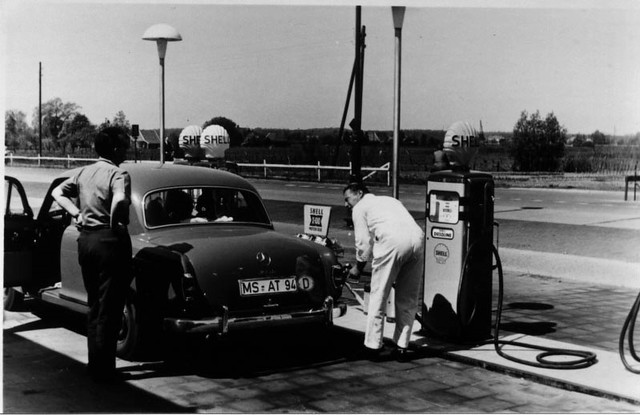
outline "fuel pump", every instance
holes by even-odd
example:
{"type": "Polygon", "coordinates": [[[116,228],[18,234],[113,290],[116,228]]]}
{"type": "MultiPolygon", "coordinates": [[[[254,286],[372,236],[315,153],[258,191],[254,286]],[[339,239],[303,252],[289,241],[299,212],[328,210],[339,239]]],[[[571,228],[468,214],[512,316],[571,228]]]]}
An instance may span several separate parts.
{"type": "MultiPolygon", "coordinates": [[[[578,369],[597,363],[596,354],[586,351],[552,348],[513,341],[501,341],[499,335],[503,298],[503,271],[498,251],[493,242],[494,216],[494,183],[491,174],[469,171],[469,165],[479,146],[479,137],[474,128],[466,122],[456,122],[445,132],[444,151],[451,164],[451,169],[433,173],[428,177],[425,226],[425,273],[421,322],[425,333],[456,342],[493,343],[496,351],[503,358],[526,365],[551,369],[578,369]],[[505,345],[541,350],[534,362],[507,354],[502,350],[505,345]],[[492,337],[492,276],[494,268],[498,270],[498,290],[497,308],[492,337]],[[572,356],[574,360],[557,361],[558,356],[572,356]]],[[[635,320],[640,303],[640,295],[632,311],[636,314],[629,320],[635,320]]],[[[625,329],[621,335],[621,354],[625,329]]]]}
{"type": "Polygon", "coordinates": [[[479,138],[474,128],[467,123],[457,122],[450,127],[445,136],[444,149],[453,169],[433,173],[428,177],[427,188],[425,235],[425,272],[422,317],[423,329],[445,339],[470,341],[487,339],[491,333],[492,280],[492,261],[494,193],[494,183],[491,174],[470,171],[468,166],[479,145],[479,138]]]}
{"type": "Polygon", "coordinates": [[[430,175],[427,186],[427,207],[425,239],[425,273],[423,315],[423,326],[441,337],[452,339],[479,340],[489,338],[491,330],[492,272],[493,214],[494,185],[491,175],[466,171],[443,171],[430,175]]]}

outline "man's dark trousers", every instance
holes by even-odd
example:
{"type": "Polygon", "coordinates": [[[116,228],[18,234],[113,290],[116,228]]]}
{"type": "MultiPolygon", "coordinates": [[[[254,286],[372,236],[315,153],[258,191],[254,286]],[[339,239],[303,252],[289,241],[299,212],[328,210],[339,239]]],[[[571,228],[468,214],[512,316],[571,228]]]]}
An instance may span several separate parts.
{"type": "Polygon", "coordinates": [[[109,377],[115,375],[115,361],[117,338],[121,325],[122,313],[132,276],[131,263],[132,250],[130,238],[126,230],[116,232],[109,228],[92,229],[82,229],[78,241],[78,254],[85,287],[87,291],[89,308],[87,338],[88,336],[88,369],[91,376],[98,378],[109,377]]]}

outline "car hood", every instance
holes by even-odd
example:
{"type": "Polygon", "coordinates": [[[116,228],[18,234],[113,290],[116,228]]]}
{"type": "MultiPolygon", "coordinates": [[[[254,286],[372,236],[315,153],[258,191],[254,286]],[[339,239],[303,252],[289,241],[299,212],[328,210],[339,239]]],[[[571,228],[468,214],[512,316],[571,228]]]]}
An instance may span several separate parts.
{"type": "Polygon", "coordinates": [[[199,226],[167,229],[150,238],[148,242],[155,245],[163,246],[186,256],[192,267],[200,288],[208,303],[214,307],[227,306],[232,313],[254,312],[258,309],[267,307],[271,310],[321,304],[329,290],[328,283],[320,253],[327,249],[314,243],[282,234],[270,229],[250,226],[222,225],[220,226],[199,226]],[[259,280],[278,280],[278,284],[284,284],[284,279],[309,275],[313,280],[312,289],[307,291],[256,293],[241,295],[240,285],[259,280]]]}

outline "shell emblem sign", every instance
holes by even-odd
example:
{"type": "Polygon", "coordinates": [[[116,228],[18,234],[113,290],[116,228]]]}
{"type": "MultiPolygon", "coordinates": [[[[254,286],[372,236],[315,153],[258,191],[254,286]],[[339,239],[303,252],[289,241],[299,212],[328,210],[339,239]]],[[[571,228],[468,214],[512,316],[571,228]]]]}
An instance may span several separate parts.
{"type": "Polygon", "coordinates": [[[224,158],[226,150],[229,148],[230,142],[229,134],[225,128],[219,125],[212,124],[208,126],[202,131],[201,137],[201,145],[205,153],[205,157],[211,159],[224,158]]]}
{"type": "Polygon", "coordinates": [[[477,152],[480,144],[480,138],[474,127],[468,123],[459,121],[451,125],[446,132],[444,140],[443,149],[452,165],[458,166],[467,167],[477,152]]]}
{"type": "Polygon", "coordinates": [[[181,132],[179,136],[178,142],[180,147],[184,152],[186,157],[191,158],[195,158],[199,159],[201,155],[200,141],[202,132],[202,128],[196,125],[192,125],[184,128],[181,132]]]}

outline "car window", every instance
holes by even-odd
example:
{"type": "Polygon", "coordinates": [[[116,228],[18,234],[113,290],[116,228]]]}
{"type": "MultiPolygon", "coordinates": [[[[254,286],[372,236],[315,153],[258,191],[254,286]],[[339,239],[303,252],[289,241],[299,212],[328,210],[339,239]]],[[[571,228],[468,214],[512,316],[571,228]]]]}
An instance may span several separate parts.
{"type": "Polygon", "coordinates": [[[251,192],[237,189],[216,187],[178,187],[151,192],[146,195],[144,201],[144,218],[146,226],[150,228],[169,225],[244,222],[264,224],[270,224],[268,216],[258,196],[251,192]]]}
{"type": "Polygon", "coordinates": [[[9,180],[5,180],[4,192],[5,194],[5,207],[6,205],[5,215],[27,215],[31,214],[30,209],[25,205],[21,194],[17,184],[9,180]]]}

